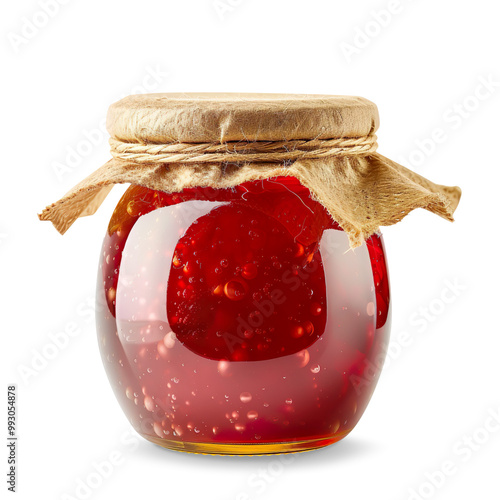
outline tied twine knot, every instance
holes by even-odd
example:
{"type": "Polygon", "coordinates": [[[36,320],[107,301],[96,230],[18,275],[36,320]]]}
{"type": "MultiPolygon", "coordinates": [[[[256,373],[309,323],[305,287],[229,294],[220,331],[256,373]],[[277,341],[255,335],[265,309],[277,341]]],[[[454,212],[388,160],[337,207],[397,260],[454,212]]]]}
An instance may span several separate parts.
{"type": "Polygon", "coordinates": [[[345,138],[280,141],[243,141],[220,143],[184,143],[176,142],[161,144],[124,142],[116,139],[110,139],[111,153],[114,158],[139,163],[241,163],[264,162],[284,162],[302,159],[315,159],[339,156],[368,155],[375,152],[377,148],[377,138],[374,133],[363,137],[351,138],[345,138]]]}

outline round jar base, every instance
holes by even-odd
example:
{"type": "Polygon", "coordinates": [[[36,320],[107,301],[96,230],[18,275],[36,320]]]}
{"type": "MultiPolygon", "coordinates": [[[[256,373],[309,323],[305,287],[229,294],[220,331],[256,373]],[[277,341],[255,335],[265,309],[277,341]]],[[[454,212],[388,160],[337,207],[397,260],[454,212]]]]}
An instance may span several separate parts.
{"type": "Polygon", "coordinates": [[[310,451],[330,445],[339,441],[345,437],[351,431],[343,431],[330,438],[297,441],[256,444],[234,443],[203,443],[179,441],[168,440],[157,437],[144,434],[139,434],[145,439],[155,444],[168,449],[190,453],[217,455],[235,455],[239,456],[252,455],[267,455],[291,453],[310,451]]]}

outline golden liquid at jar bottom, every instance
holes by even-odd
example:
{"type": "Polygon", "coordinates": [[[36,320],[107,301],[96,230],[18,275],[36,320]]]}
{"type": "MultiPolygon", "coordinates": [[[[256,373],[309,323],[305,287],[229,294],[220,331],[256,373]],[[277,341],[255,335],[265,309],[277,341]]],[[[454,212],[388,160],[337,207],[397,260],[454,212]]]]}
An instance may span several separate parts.
{"type": "Polygon", "coordinates": [[[267,455],[289,453],[296,453],[314,450],[334,443],[345,437],[350,431],[336,433],[336,436],[328,439],[317,439],[301,441],[295,441],[279,443],[254,444],[220,443],[202,443],[178,441],[167,440],[162,438],[141,434],[146,439],[160,446],[165,448],[183,452],[214,455],[267,455]]]}

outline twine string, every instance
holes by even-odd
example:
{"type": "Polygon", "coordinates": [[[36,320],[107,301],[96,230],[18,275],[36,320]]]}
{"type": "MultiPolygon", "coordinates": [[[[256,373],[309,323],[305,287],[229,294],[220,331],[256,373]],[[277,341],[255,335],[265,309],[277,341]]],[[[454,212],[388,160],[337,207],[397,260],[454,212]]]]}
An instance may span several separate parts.
{"type": "Polygon", "coordinates": [[[302,159],[315,159],[339,156],[368,155],[376,151],[377,147],[377,136],[372,134],[367,136],[354,138],[345,138],[280,141],[242,141],[222,143],[188,143],[174,142],[165,144],[137,143],[124,142],[116,139],[110,139],[111,153],[114,158],[139,163],[238,163],[265,162],[279,162],[302,159]]]}

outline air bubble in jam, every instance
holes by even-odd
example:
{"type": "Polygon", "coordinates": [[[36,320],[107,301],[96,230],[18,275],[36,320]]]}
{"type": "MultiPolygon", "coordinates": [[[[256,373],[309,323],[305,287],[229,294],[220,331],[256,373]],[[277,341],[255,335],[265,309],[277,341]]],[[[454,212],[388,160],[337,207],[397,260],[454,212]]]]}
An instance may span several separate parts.
{"type": "Polygon", "coordinates": [[[347,237],[322,206],[311,198],[308,190],[290,177],[246,183],[231,189],[193,188],[171,195],[132,185],[114,211],[103,245],[98,282],[98,300],[108,305],[96,309],[100,348],[105,368],[117,397],[131,423],[141,435],[167,447],[190,449],[211,444],[220,453],[234,445],[263,446],[276,445],[276,451],[291,451],[333,443],[349,433],[363,414],[376,384],[387,346],[390,306],[388,278],[381,235],[374,235],[360,248],[349,252],[347,237]]]}
{"type": "Polygon", "coordinates": [[[224,293],[227,298],[234,301],[238,301],[244,299],[246,292],[247,288],[245,284],[238,280],[230,280],[225,284],[224,289],[224,293]]]}
{"type": "Polygon", "coordinates": [[[252,399],[252,395],[251,394],[247,392],[244,392],[240,394],[240,398],[241,402],[245,403],[249,403],[252,399]]]}

